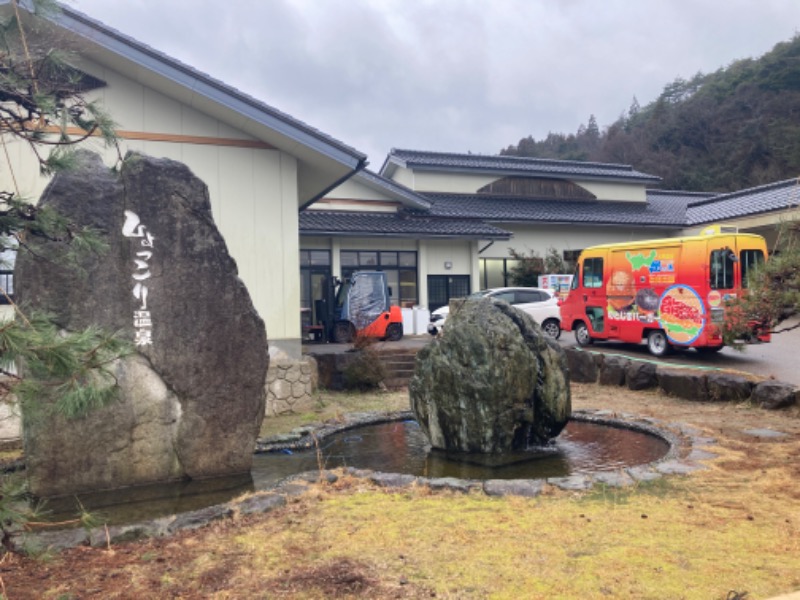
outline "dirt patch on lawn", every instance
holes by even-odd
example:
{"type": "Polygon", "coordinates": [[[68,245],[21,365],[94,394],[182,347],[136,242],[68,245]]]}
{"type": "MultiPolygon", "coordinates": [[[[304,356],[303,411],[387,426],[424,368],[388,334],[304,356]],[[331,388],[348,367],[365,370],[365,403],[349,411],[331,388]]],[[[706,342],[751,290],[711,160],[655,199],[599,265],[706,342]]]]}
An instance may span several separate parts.
{"type": "MultiPolygon", "coordinates": [[[[10,599],[45,598],[271,598],[419,598],[442,597],[725,598],[731,591],[753,600],[800,589],[800,521],[800,408],[770,412],[749,405],[695,403],[646,392],[589,385],[573,385],[573,408],[607,410],[693,426],[715,441],[716,458],[705,461],[706,470],[624,490],[599,487],[583,494],[549,489],[539,499],[498,498],[414,488],[392,493],[355,478],[341,477],[335,484],[310,486],[308,491],[272,513],[236,518],[170,537],[122,544],[108,548],[77,548],[47,557],[4,556],[0,565],[4,596],[10,599]],[[759,435],[762,430],[781,432],[780,438],[759,435]]],[[[386,395],[386,406],[403,409],[403,392],[386,395]]],[[[351,406],[331,399],[337,414],[351,406]]],[[[314,418],[326,420],[323,409],[314,418]]]]}

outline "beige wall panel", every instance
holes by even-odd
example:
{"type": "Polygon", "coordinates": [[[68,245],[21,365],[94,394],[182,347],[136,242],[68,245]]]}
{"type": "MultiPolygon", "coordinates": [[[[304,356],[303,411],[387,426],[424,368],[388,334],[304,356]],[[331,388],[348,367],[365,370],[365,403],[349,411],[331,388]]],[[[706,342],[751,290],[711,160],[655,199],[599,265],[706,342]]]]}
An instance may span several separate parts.
{"type": "Polygon", "coordinates": [[[317,250],[332,250],[332,242],[331,238],[319,238],[302,236],[299,243],[300,249],[317,250]]]}
{"type": "Polygon", "coordinates": [[[402,168],[398,167],[391,178],[392,180],[413,190],[417,188],[414,187],[414,173],[410,169],[402,168]]]}
{"type": "Polygon", "coordinates": [[[437,275],[470,274],[473,260],[471,241],[454,240],[450,241],[438,240],[426,240],[426,274],[437,275]],[[452,263],[452,268],[446,270],[445,265],[446,261],[452,263]]]}
{"type": "Polygon", "coordinates": [[[85,62],[81,65],[90,73],[105,81],[109,85],[91,93],[91,97],[100,99],[106,109],[110,112],[113,119],[118,125],[119,129],[140,131],[144,129],[145,123],[144,100],[144,89],[141,85],[122,75],[112,70],[101,67],[92,63],[85,62]]]}
{"type": "Polygon", "coordinates": [[[669,237],[674,236],[675,230],[651,229],[638,229],[634,230],[615,227],[578,227],[554,226],[526,227],[517,225],[501,224],[499,226],[514,233],[510,241],[497,241],[480,255],[480,258],[509,258],[508,249],[512,248],[526,254],[533,250],[543,257],[551,246],[560,251],[565,250],[580,250],[594,245],[669,237]]]}
{"type": "Polygon", "coordinates": [[[417,241],[414,239],[386,238],[351,238],[345,237],[339,238],[339,244],[342,250],[378,250],[417,251],[417,241]]]}
{"type": "Polygon", "coordinates": [[[14,311],[12,307],[8,305],[0,305],[0,323],[11,320],[14,316],[14,311]]]}
{"type": "Polygon", "coordinates": [[[310,210],[340,211],[349,212],[370,212],[393,213],[397,212],[397,205],[393,204],[389,205],[379,201],[356,200],[352,201],[341,199],[339,200],[321,200],[314,203],[309,209],[310,210]]]}
{"type": "Polygon", "coordinates": [[[146,141],[142,143],[143,152],[146,154],[158,158],[167,158],[181,162],[185,162],[183,150],[184,145],[175,143],[146,141]]]}
{"type": "Polygon", "coordinates": [[[158,92],[150,89],[144,89],[144,130],[150,132],[181,134],[186,132],[182,131],[182,105],[158,92]]]}
{"type": "Polygon", "coordinates": [[[325,196],[329,198],[338,198],[362,200],[394,201],[388,195],[379,191],[372,189],[360,182],[351,179],[346,181],[325,196]]]}
{"type": "MultiPolygon", "coordinates": [[[[296,158],[283,153],[280,153],[280,197],[282,206],[280,228],[283,266],[281,291],[273,287],[269,288],[271,294],[270,302],[282,307],[281,323],[284,328],[281,338],[294,343],[283,348],[299,359],[301,351],[299,340],[301,336],[300,313],[299,230],[299,219],[297,207],[298,189],[298,166],[296,158]]],[[[265,238],[269,248],[275,247],[273,239],[265,238]]]]}
{"type": "Polygon", "coordinates": [[[459,173],[453,174],[422,171],[419,171],[414,174],[414,189],[417,191],[432,191],[448,193],[475,193],[479,189],[488,184],[498,179],[498,176],[482,175],[463,173],[459,173]]]}
{"type": "MultiPolygon", "coordinates": [[[[220,151],[220,212],[215,217],[218,226],[225,237],[229,249],[236,259],[239,267],[240,275],[252,272],[254,258],[249,253],[252,249],[255,234],[253,228],[255,209],[255,191],[252,187],[254,178],[253,150],[228,148],[220,151]]],[[[245,281],[255,281],[249,278],[245,281]]]]}
{"type": "Polygon", "coordinates": [[[593,181],[584,181],[574,180],[574,182],[593,194],[600,200],[626,201],[637,202],[646,202],[646,189],[643,184],[633,183],[613,183],[593,181]]]}
{"type": "Polygon", "coordinates": [[[3,190],[13,191],[23,198],[30,200],[37,200],[48,181],[40,175],[37,159],[26,142],[7,135],[3,139],[4,148],[0,148],[3,166],[0,170],[0,182],[3,190]],[[8,152],[9,160],[8,166],[5,165],[5,152],[8,152]]]}
{"type": "Polygon", "coordinates": [[[249,135],[240,129],[235,128],[217,120],[217,134],[220,138],[229,139],[235,139],[254,140],[255,138],[249,135]]]}
{"type": "Polygon", "coordinates": [[[217,223],[217,216],[221,210],[220,171],[219,167],[220,161],[219,154],[220,150],[217,146],[184,144],[182,148],[183,161],[192,171],[198,177],[205,183],[209,190],[213,216],[217,223]]]}
{"type": "MultiPolygon", "coordinates": [[[[219,132],[220,127],[218,121],[203,114],[186,105],[182,105],[181,112],[181,133],[200,136],[215,137],[220,137],[219,132]]],[[[229,136],[233,138],[239,136],[229,136]]]]}

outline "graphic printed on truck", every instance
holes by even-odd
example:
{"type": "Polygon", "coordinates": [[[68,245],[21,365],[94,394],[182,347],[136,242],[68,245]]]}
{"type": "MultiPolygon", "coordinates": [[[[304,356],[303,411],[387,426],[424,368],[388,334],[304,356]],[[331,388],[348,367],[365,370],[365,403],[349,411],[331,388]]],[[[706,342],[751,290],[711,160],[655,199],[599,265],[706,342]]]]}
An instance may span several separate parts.
{"type": "Polygon", "coordinates": [[[658,324],[673,343],[688,344],[697,339],[706,323],[706,312],[699,294],[690,286],[676,283],[676,265],[679,259],[680,249],[675,246],[660,250],[652,249],[640,251],[619,251],[611,253],[611,273],[606,287],[608,319],[612,321],[638,321],[644,324],[658,324]]]}

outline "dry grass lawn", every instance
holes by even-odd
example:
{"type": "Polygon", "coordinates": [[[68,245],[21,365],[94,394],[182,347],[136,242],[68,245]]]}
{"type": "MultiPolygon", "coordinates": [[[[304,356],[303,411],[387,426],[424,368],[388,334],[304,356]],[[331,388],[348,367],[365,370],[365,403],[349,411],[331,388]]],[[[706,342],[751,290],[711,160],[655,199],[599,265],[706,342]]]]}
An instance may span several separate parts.
{"type": "MultiPolygon", "coordinates": [[[[687,476],[674,476],[626,490],[596,487],[590,492],[570,493],[550,488],[539,498],[489,498],[481,494],[431,493],[426,487],[392,492],[346,476],[334,484],[314,486],[276,512],[231,520],[169,538],[124,544],[108,549],[77,548],[45,559],[6,555],[0,567],[6,598],[485,598],[637,598],[760,599],[800,589],[800,417],[797,410],[769,412],[746,405],[698,404],[653,394],[575,384],[573,390],[574,408],[600,408],[692,424],[717,440],[718,458],[706,462],[708,468],[687,476]],[[768,427],[790,434],[778,440],[751,437],[742,431],[768,427]]],[[[309,415],[278,418],[265,429],[287,430],[304,421],[334,418],[354,409],[363,410],[358,397],[326,394],[309,415]]],[[[364,400],[394,409],[407,407],[406,395],[395,393],[364,400]]]]}

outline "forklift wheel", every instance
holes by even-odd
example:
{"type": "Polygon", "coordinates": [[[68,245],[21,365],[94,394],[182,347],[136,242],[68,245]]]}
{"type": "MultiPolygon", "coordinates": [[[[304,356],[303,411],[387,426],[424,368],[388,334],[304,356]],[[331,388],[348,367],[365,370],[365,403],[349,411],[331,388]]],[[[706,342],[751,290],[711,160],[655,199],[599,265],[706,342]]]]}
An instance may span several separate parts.
{"type": "Polygon", "coordinates": [[[343,321],[335,323],[332,335],[334,343],[348,343],[352,342],[355,336],[354,326],[348,322],[343,321]]]}
{"type": "Polygon", "coordinates": [[[389,341],[398,341],[402,339],[403,335],[403,327],[401,323],[392,323],[387,327],[386,334],[386,339],[389,341]]]}

